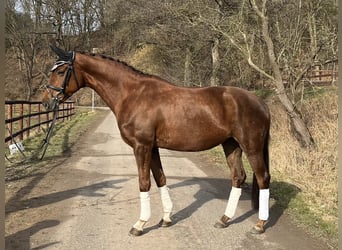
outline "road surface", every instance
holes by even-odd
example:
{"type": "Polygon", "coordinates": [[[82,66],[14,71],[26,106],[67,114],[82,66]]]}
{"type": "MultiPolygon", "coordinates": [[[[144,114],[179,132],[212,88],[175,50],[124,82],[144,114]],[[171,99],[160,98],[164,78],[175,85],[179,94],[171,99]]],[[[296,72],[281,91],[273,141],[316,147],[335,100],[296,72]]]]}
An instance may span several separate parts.
{"type": "Polygon", "coordinates": [[[174,225],[168,228],[159,228],[157,225],[162,216],[162,207],[158,190],[153,180],[150,193],[151,197],[152,216],[141,237],[130,237],[128,232],[139,216],[139,193],[137,171],[132,149],[122,142],[113,113],[108,113],[98,127],[90,132],[75,146],[67,159],[53,167],[46,175],[33,178],[30,184],[31,188],[17,199],[17,206],[10,215],[22,223],[13,230],[14,224],[8,225],[13,233],[6,238],[7,249],[65,249],[69,250],[126,249],[266,249],[285,249],[318,250],[329,249],[327,245],[294,226],[282,212],[276,209],[271,209],[269,222],[263,235],[250,235],[249,231],[257,221],[257,212],[250,210],[250,196],[247,191],[243,191],[236,215],[230,226],[225,229],[214,228],[214,223],[224,212],[230,190],[229,172],[215,168],[197,154],[160,150],[161,158],[167,178],[170,194],[174,204],[173,215],[174,225]]]}

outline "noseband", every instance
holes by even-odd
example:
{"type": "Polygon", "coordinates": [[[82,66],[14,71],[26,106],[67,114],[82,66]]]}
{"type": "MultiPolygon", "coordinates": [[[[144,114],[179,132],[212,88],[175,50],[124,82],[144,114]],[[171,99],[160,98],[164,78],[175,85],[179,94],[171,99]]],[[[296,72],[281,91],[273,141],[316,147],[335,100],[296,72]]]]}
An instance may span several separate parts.
{"type": "Polygon", "coordinates": [[[48,92],[53,100],[57,103],[58,103],[65,98],[69,98],[70,97],[66,92],[66,87],[68,86],[72,73],[74,73],[74,77],[78,88],[79,88],[79,83],[75,75],[74,70],[73,64],[75,57],[75,52],[72,52],[72,56],[70,60],[68,61],[57,61],[51,70],[51,72],[55,71],[57,68],[65,64],[68,64],[68,68],[63,82],[62,87],[57,87],[50,84],[46,84],[45,87],[48,92]],[[53,95],[50,89],[55,91],[58,93],[55,95],[53,95]],[[59,97],[62,93],[63,97],[59,99],[59,97]]]}

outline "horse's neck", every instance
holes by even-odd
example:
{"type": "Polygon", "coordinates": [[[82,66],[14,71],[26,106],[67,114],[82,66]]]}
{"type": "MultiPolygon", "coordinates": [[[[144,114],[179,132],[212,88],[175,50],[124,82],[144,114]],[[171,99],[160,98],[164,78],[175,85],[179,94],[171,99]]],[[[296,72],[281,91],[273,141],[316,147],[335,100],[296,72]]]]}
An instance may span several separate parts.
{"type": "Polygon", "coordinates": [[[119,62],[111,61],[108,59],[102,59],[90,56],[82,55],[88,57],[83,59],[81,66],[86,86],[96,91],[97,93],[111,109],[116,115],[121,111],[122,105],[123,100],[128,96],[133,89],[139,88],[139,83],[136,76],[129,69],[125,69],[125,66],[119,62]]]}

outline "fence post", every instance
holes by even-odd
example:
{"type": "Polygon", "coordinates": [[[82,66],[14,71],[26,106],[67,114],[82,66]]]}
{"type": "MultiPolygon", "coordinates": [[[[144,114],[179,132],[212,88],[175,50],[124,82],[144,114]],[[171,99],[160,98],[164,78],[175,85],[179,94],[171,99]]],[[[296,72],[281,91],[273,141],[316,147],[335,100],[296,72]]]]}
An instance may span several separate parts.
{"type": "Polygon", "coordinates": [[[68,108],[67,106],[68,111],[67,116],[68,116],[68,120],[69,120],[72,118],[70,117],[71,113],[71,104],[72,103],[68,102],[68,108]]]}
{"type": "Polygon", "coordinates": [[[336,64],[334,61],[332,64],[332,83],[336,83],[335,82],[337,78],[336,76],[337,76],[336,68],[336,64]]]}
{"type": "MultiPolygon", "coordinates": [[[[13,109],[12,104],[9,104],[7,110],[7,117],[8,119],[12,119],[13,115],[13,109]]],[[[8,123],[9,136],[10,135],[11,135],[13,127],[12,122],[8,123]]],[[[12,137],[11,139],[8,144],[9,144],[9,145],[13,143],[12,137]]]]}
{"type": "MultiPolygon", "coordinates": [[[[46,115],[46,121],[48,121],[49,121],[49,112],[47,112],[46,115]]],[[[47,122],[46,125],[46,129],[50,128],[49,127],[49,123],[47,122]]]]}
{"type": "Polygon", "coordinates": [[[39,102],[38,107],[38,114],[39,112],[37,119],[38,117],[38,124],[39,124],[38,128],[38,132],[42,131],[41,130],[41,124],[40,126],[41,120],[41,114],[40,116],[41,109],[41,105],[39,102]]]}
{"type": "Polygon", "coordinates": [[[62,110],[63,108],[62,113],[62,118],[63,116],[62,120],[64,123],[65,117],[64,118],[65,112],[64,110],[65,108],[65,103],[63,101],[62,110]]]}
{"type": "MultiPolygon", "coordinates": [[[[19,116],[23,116],[23,104],[20,104],[19,107],[19,116]]],[[[23,119],[20,119],[19,122],[19,131],[22,131],[23,129],[23,119]]],[[[22,139],[23,141],[23,133],[20,133],[19,137],[21,141],[22,139]]]]}
{"type": "MultiPolygon", "coordinates": [[[[31,122],[31,116],[30,118],[31,110],[31,104],[28,104],[28,115],[29,115],[26,119],[27,127],[29,128],[31,123],[30,120],[31,122]]],[[[26,136],[29,137],[30,135],[30,129],[28,129],[26,132],[26,136]]]]}

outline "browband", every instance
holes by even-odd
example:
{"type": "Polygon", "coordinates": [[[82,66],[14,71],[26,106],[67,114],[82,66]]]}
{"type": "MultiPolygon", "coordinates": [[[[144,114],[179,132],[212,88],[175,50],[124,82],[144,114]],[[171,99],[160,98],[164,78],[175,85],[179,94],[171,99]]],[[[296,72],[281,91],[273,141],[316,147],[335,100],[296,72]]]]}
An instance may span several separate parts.
{"type": "Polygon", "coordinates": [[[50,71],[52,72],[60,66],[66,64],[70,63],[70,61],[57,61],[54,65],[50,71]]]}

